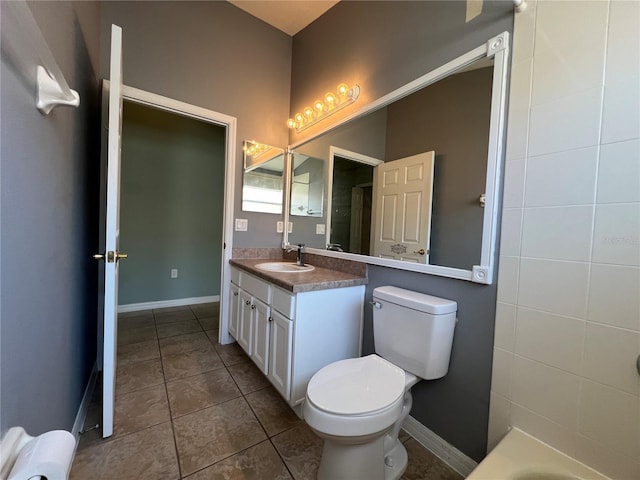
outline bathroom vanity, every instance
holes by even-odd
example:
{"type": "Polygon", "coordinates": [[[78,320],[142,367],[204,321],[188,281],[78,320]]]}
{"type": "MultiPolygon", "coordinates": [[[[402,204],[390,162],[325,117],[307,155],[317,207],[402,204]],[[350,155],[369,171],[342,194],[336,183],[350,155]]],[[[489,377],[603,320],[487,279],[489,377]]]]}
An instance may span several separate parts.
{"type": "Polygon", "coordinates": [[[231,265],[229,332],[277,390],[292,407],[300,405],[304,399],[307,385],[313,374],[326,365],[338,360],[360,356],[361,346],[364,294],[366,278],[342,272],[317,267],[313,272],[295,273],[264,272],[254,266],[266,260],[232,260],[231,265]]]}

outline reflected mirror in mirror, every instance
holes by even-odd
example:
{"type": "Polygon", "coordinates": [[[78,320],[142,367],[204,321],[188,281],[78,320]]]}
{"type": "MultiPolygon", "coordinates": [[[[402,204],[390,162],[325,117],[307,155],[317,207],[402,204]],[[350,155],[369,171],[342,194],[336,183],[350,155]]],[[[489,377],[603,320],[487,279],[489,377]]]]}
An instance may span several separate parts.
{"type": "Polygon", "coordinates": [[[264,144],[252,141],[245,141],[243,146],[244,162],[242,198],[242,211],[282,214],[283,196],[284,150],[264,144]]]}
{"type": "Polygon", "coordinates": [[[327,201],[332,203],[325,221],[330,226],[322,236],[308,226],[304,232],[294,226],[289,243],[304,243],[312,247],[468,270],[481,263],[484,212],[480,199],[486,188],[492,100],[493,58],[482,58],[467,67],[379,109],[350,121],[325,134],[294,148],[296,154],[311,156],[324,162],[327,173],[327,201]],[[406,179],[408,175],[420,180],[424,187],[420,194],[415,190],[383,194],[383,185],[406,179]],[[432,163],[408,170],[387,169],[400,159],[409,158],[435,151],[432,163]],[[381,167],[365,166],[356,156],[384,161],[381,167]],[[375,168],[382,169],[378,186],[370,175],[375,168]],[[383,251],[379,242],[388,243],[383,251]]]}
{"type": "Polygon", "coordinates": [[[322,217],[323,207],[324,177],[324,161],[320,159],[300,154],[294,153],[292,163],[291,188],[291,203],[290,214],[294,216],[311,217],[322,217]]]}

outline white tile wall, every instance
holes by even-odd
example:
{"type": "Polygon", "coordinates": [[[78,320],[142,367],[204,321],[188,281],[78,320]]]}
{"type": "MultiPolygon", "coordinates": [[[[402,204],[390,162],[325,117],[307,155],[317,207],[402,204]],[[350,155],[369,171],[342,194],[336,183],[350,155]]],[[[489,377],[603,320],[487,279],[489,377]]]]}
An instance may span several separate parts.
{"type": "Polygon", "coordinates": [[[594,147],[572,150],[546,155],[529,158],[527,163],[526,180],[526,191],[525,206],[530,207],[592,204],[595,196],[596,180],[598,165],[598,148],[594,147]],[[566,187],[572,185],[570,189],[566,187]]]}
{"type": "MultiPolygon", "coordinates": [[[[585,263],[545,260],[522,258],[520,265],[518,303],[519,305],[562,315],[584,318],[586,313],[589,265],[585,263]]],[[[499,279],[498,291],[500,291],[501,278],[499,279]]]]}
{"type": "Polygon", "coordinates": [[[586,337],[584,349],[584,357],[583,375],[592,380],[619,389],[640,397],[640,376],[636,370],[635,363],[640,345],[640,333],[600,324],[588,323],[586,330],[586,337]]]}
{"type": "Polygon", "coordinates": [[[591,253],[591,233],[593,229],[593,205],[587,206],[566,206],[535,208],[525,209],[522,233],[522,256],[537,258],[576,261],[588,261],[591,253]]]}
{"type": "Polygon", "coordinates": [[[625,204],[605,204],[596,206],[596,216],[593,236],[594,236],[593,262],[611,264],[640,266],[640,202],[625,204]]]}
{"type": "Polygon", "coordinates": [[[533,156],[546,154],[596,145],[599,144],[602,103],[602,87],[597,87],[546,103],[531,107],[530,114],[529,137],[529,155],[533,156]]]}
{"type": "Polygon", "coordinates": [[[580,401],[579,428],[580,433],[585,436],[601,443],[613,450],[637,459],[640,454],[640,399],[636,396],[627,394],[615,389],[583,379],[580,401]]]}
{"type": "Polygon", "coordinates": [[[511,393],[513,402],[523,406],[535,413],[549,419],[554,422],[567,428],[576,429],[578,420],[578,406],[580,377],[546,365],[517,356],[512,358],[511,375],[511,393]]]}
{"type": "Polygon", "coordinates": [[[517,325],[515,335],[515,353],[533,360],[576,374],[580,374],[582,366],[582,358],[586,324],[584,320],[556,315],[526,308],[518,307],[517,312],[517,325]]]}
{"type": "Polygon", "coordinates": [[[640,479],[640,377],[635,370],[635,360],[640,351],[640,2],[619,0],[529,0],[526,11],[515,16],[510,118],[508,126],[502,240],[498,278],[498,294],[489,434],[490,449],[510,426],[517,426],[616,480],[640,479]]]}
{"type": "Polygon", "coordinates": [[[623,266],[593,264],[591,270],[588,313],[588,320],[628,329],[640,332],[640,268],[623,266]]]}
{"type": "Polygon", "coordinates": [[[597,203],[615,203],[640,202],[640,140],[636,139],[624,142],[602,145],[600,152],[600,162],[597,189],[597,203]]]}

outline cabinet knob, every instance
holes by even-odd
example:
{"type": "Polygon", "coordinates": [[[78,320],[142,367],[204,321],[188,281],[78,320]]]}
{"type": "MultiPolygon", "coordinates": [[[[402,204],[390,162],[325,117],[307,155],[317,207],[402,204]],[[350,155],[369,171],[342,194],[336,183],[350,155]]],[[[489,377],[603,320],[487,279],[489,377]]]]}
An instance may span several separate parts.
{"type": "Polygon", "coordinates": [[[273,321],[273,317],[269,316],[268,319],[269,322],[272,322],[273,321]]]}
{"type": "Polygon", "coordinates": [[[254,310],[255,310],[256,306],[255,305],[251,305],[251,309],[254,310]]]}
{"type": "Polygon", "coordinates": [[[235,297],[239,296],[238,295],[238,292],[234,292],[233,295],[235,297]]]}
{"type": "Polygon", "coordinates": [[[248,301],[245,301],[245,303],[247,306],[250,305],[250,301],[246,300],[248,301]]]}

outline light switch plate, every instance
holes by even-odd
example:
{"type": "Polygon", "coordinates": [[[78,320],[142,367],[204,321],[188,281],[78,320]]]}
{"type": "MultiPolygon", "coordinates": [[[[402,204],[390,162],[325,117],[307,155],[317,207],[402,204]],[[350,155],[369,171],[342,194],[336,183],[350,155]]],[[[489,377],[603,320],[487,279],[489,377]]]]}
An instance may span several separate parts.
{"type": "Polygon", "coordinates": [[[320,235],[324,235],[325,233],[325,224],[316,224],[316,234],[320,235]]]}
{"type": "Polygon", "coordinates": [[[276,226],[276,232],[279,233],[283,233],[284,231],[284,222],[282,221],[277,221],[276,226]]]}
{"type": "Polygon", "coordinates": [[[247,231],[248,225],[248,220],[246,219],[242,219],[236,218],[235,221],[235,230],[238,231],[247,231]]]}
{"type": "Polygon", "coordinates": [[[293,229],[293,224],[292,222],[288,222],[288,233],[292,233],[293,229]]]}

